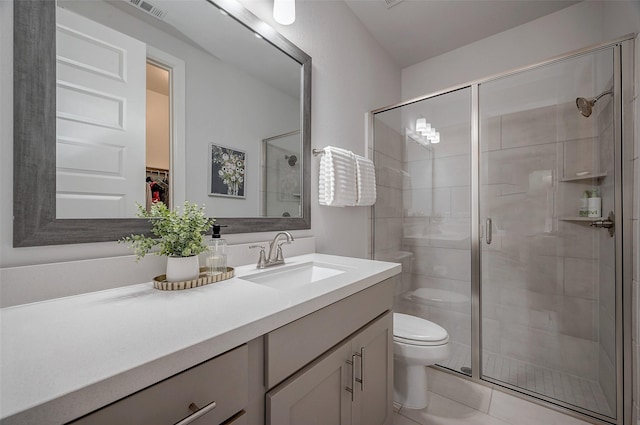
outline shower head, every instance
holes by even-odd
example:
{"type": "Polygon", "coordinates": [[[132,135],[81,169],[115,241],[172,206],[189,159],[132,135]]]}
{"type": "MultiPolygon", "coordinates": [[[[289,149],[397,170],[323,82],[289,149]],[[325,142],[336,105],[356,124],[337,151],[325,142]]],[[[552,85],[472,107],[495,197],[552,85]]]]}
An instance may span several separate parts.
{"type": "Polygon", "coordinates": [[[604,92],[594,98],[588,99],[581,97],[576,98],[576,105],[580,113],[585,117],[589,117],[592,113],[593,107],[598,100],[605,95],[612,94],[611,90],[604,92]]]}
{"type": "Polygon", "coordinates": [[[285,159],[288,161],[288,165],[292,167],[297,163],[297,159],[298,160],[296,155],[290,155],[292,156],[285,155],[285,159]]]}

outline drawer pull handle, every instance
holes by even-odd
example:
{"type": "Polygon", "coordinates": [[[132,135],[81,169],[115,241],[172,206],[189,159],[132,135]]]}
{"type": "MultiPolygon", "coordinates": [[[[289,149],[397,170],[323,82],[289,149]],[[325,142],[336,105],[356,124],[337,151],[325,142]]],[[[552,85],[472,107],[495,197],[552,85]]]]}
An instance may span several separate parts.
{"type": "Polygon", "coordinates": [[[355,359],[356,355],[355,354],[351,356],[351,360],[348,360],[345,362],[351,366],[351,387],[345,386],[345,390],[351,393],[351,399],[352,403],[354,400],[354,396],[356,380],[355,373],[355,359]]]}
{"type": "Polygon", "coordinates": [[[201,408],[197,408],[199,407],[194,403],[190,403],[189,408],[193,413],[175,424],[176,425],[187,425],[191,423],[197,419],[203,416],[211,411],[217,407],[216,402],[212,400],[212,402],[208,404],[201,408]]]}
{"type": "Polygon", "coordinates": [[[359,353],[355,353],[355,356],[360,357],[360,379],[356,378],[356,381],[361,384],[360,385],[361,391],[364,391],[364,373],[365,363],[364,365],[365,359],[365,348],[363,347],[362,346],[359,353]]]}

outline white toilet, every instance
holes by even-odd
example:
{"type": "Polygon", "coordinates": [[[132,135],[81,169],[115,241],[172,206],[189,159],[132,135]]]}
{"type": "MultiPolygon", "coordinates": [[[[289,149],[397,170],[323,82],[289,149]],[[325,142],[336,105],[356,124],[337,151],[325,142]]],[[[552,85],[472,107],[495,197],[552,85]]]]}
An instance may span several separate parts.
{"type": "Polygon", "coordinates": [[[446,330],[433,322],[418,317],[400,313],[394,313],[394,401],[409,409],[424,409],[428,403],[427,381],[426,366],[435,364],[446,359],[450,354],[449,336],[446,330]]]}

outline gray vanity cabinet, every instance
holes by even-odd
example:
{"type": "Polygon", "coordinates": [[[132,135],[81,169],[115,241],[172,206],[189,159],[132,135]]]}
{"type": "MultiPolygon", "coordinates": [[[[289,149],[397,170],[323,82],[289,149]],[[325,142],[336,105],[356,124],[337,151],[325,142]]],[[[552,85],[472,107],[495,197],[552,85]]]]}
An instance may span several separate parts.
{"type": "Polygon", "coordinates": [[[323,425],[388,425],[392,423],[392,313],[387,312],[320,357],[291,377],[267,393],[266,406],[267,425],[305,425],[312,424],[323,425]]]}
{"type": "Polygon", "coordinates": [[[248,402],[248,353],[247,344],[239,347],[140,391],[70,423],[70,425],[112,425],[116,424],[139,425],[188,425],[218,425],[223,424],[246,425],[246,415],[244,411],[248,402]]]}

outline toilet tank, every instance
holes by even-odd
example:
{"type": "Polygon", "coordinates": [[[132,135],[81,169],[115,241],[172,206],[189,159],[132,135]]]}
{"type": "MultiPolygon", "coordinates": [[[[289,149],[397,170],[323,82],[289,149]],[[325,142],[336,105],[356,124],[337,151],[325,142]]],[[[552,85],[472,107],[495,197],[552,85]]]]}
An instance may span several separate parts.
{"type": "Polygon", "coordinates": [[[375,259],[377,260],[389,262],[400,263],[402,266],[402,271],[393,295],[397,296],[406,292],[411,288],[411,279],[413,260],[414,258],[411,252],[396,250],[386,250],[375,253],[375,259]]]}

